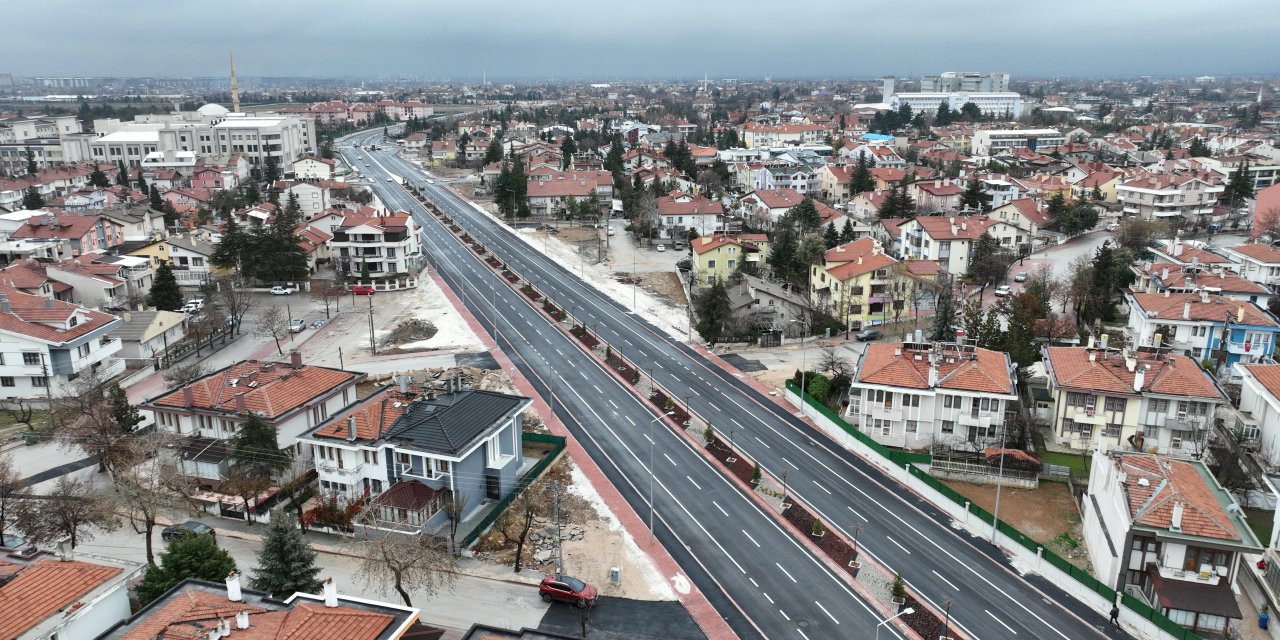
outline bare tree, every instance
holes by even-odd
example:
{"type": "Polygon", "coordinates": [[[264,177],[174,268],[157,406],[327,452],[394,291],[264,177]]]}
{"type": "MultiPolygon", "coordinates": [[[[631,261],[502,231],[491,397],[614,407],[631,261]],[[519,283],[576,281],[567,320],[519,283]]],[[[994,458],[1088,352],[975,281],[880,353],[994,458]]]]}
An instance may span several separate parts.
{"type": "Polygon", "coordinates": [[[245,520],[251,524],[254,520],[251,508],[251,499],[256,506],[257,498],[272,485],[271,477],[253,473],[241,465],[232,464],[229,469],[222,488],[231,494],[241,499],[245,512],[245,520]]]}
{"type": "Polygon", "coordinates": [[[135,438],[130,443],[134,458],[141,462],[122,471],[115,481],[116,495],[123,514],[135,532],[143,535],[148,565],[154,565],[153,534],[161,513],[167,511],[195,510],[194,484],[179,468],[179,463],[170,447],[171,436],[165,432],[155,430],[135,438]]]}
{"type": "Polygon", "coordinates": [[[244,316],[253,304],[253,299],[242,278],[238,277],[227,277],[219,280],[216,301],[218,306],[231,321],[234,332],[239,334],[244,316]]]}
{"type": "Polygon", "coordinates": [[[1066,312],[1069,304],[1077,309],[1090,294],[1092,286],[1092,259],[1086,255],[1081,255],[1072,260],[1068,267],[1062,292],[1063,306],[1061,311],[1066,312]]]}
{"type": "Polygon", "coordinates": [[[179,388],[207,375],[211,372],[210,368],[204,363],[199,361],[191,361],[177,364],[166,369],[163,375],[164,382],[171,388],[179,388]]]}
{"type": "Polygon", "coordinates": [[[816,371],[829,373],[832,378],[843,376],[848,377],[852,375],[853,369],[851,362],[847,359],[841,356],[835,346],[829,346],[823,348],[820,353],[816,371]]]}
{"type": "Polygon", "coordinates": [[[376,508],[369,508],[362,513],[358,521],[365,548],[361,568],[362,579],[367,586],[385,590],[390,587],[400,595],[406,606],[412,607],[409,589],[431,596],[444,586],[452,585],[456,562],[443,541],[425,534],[410,535],[377,528],[376,508]]]}
{"type": "Polygon", "coordinates": [[[311,290],[310,295],[311,299],[324,305],[327,320],[330,316],[331,305],[335,311],[340,298],[345,294],[345,290],[333,280],[329,279],[316,278],[311,281],[311,290]]]}
{"type": "Polygon", "coordinates": [[[449,533],[450,552],[456,554],[458,553],[456,542],[456,534],[466,510],[468,502],[467,496],[450,491],[443,500],[442,508],[448,521],[449,533]]]}
{"type": "Polygon", "coordinates": [[[0,457],[0,537],[10,522],[21,499],[21,492],[24,488],[22,480],[13,464],[11,456],[3,453],[0,457]]]}
{"type": "Polygon", "coordinates": [[[16,511],[17,527],[34,543],[48,543],[69,537],[73,549],[79,542],[91,540],[97,530],[112,531],[119,527],[120,522],[115,501],[110,495],[94,489],[86,482],[64,476],[58,479],[53,490],[47,496],[29,497],[20,502],[16,511]]]}
{"type": "Polygon", "coordinates": [[[113,402],[114,394],[122,394],[117,385],[105,382],[95,375],[89,375],[75,380],[66,395],[56,400],[53,412],[57,419],[59,437],[66,446],[77,447],[98,459],[100,472],[110,473],[114,479],[118,470],[127,466],[132,460],[132,451],[127,444],[129,438],[137,424],[136,419],[132,424],[122,425],[113,402]]]}
{"type": "Polygon", "coordinates": [[[1254,238],[1265,234],[1274,237],[1280,236],[1280,207],[1270,207],[1262,211],[1256,212],[1251,226],[1252,230],[1251,234],[1254,238]]]}
{"type": "Polygon", "coordinates": [[[35,407],[31,402],[22,398],[12,398],[0,402],[0,414],[4,415],[12,421],[18,424],[22,424],[26,426],[28,432],[35,431],[33,421],[35,407]]]}
{"type": "Polygon", "coordinates": [[[285,310],[278,306],[273,306],[263,313],[255,327],[256,334],[262,337],[272,338],[275,342],[279,355],[283,355],[281,340],[289,335],[289,321],[285,310]]]}
{"type": "Polygon", "coordinates": [[[1036,321],[1038,337],[1046,341],[1048,346],[1052,346],[1063,340],[1078,336],[1076,325],[1069,315],[1050,312],[1047,317],[1036,321]]]}
{"type": "MultiPolygon", "coordinates": [[[[517,533],[515,535],[516,549],[514,561],[514,571],[518,573],[524,568],[523,554],[528,535],[532,528],[534,519],[546,514],[550,505],[547,496],[546,483],[539,480],[530,485],[511,502],[504,514],[508,516],[508,520],[504,523],[514,527],[517,533]]],[[[503,535],[507,536],[508,529],[504,528],[503,535]]]]}
{"type": "Polygon", "coordinates": [[[307,532],[307,527],[304,517],[304,504],[314,469],[314,460],[309,456],[298,455],[292,458],[288,467],[279,472],[277,483],[290,501],[291,505],[294,509],[299,528],[303,532],[307,532]]]}

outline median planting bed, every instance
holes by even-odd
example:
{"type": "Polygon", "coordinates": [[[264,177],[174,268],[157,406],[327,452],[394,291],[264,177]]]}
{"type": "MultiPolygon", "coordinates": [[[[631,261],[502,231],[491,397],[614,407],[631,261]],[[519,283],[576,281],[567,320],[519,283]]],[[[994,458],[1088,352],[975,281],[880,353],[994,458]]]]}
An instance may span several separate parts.
{"type": "Polygon", "coordinates": [[[589,349],[593,349],[600,344],[600,341],[589,333],[583,325],[575,325],[569,332],[589,349]]]}
{"type": "Polygon", "coordinates": [[[749,485],[752,484],[754,466],[739,455],[717,438],[706,446],[707,452],[740,481],[749,485]],[[731,463],[727,461],[731,457],[736,459],[731,463]]]}

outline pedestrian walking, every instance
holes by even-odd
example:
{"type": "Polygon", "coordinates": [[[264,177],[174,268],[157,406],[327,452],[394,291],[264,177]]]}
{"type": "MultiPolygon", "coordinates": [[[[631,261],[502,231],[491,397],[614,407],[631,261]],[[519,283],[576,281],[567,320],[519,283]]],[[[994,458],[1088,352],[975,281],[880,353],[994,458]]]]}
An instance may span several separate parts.
{"type": "Polygon", "coordinates": [[[1120,610],[1117,604],[1113,604],[1110,614],[1110,624],[1115,626],[1119,626],[1118,618],[1120,613],[1120,610]]]}

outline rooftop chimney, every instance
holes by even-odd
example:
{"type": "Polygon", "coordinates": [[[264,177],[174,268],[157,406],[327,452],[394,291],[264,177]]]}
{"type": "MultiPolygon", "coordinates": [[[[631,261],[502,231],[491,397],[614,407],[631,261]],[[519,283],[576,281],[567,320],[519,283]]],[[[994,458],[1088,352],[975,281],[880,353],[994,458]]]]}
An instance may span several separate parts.
{"type": "Polygon", "coordinates": [[[236,619],[236,629],[245,629],[249,628],[249,612],[244,610],[237,612],[236,619]]]}
{"type": "Polygon", "coordinates": [[[291,365],[294,370],[298,370],[302,368],[302,357],[300,352],[295,349],[290,352],[290,357],[291,365]]]}
{"type": "Polygon", "coordinates": [[[1133,385],[1135,392],[1141,392],[1145,383],[1145,378],[1146,366],[1141,367],[1137,367],[1134,372],[1135,376],[1133,385]]]}
{"type": "Polygon", "coordinates": [[[1182,316],[1185,321],[1190,319],[1191,306],[1191,302],[1185,302],[1182,316]]]}
{"type": "Polygon", "coordinates": [[[247,411],[245,399],[245,392],[235,392],[235,408],[238,413],[244,413],[247,411]]]}
{"type": "Polygon", "coordinates": [[[348,416],[347,421],[348,432],[347,439],[349,441],[355,441],[357,437],[357,433],[356,420],[355,416],[348,416]]]}
{"type": "Polygon", "coordinates": [[[216,627],[209,630],[208,636],[208,640],[218,640],[220,637],[220,629],[216,627]]]}
{"type": "Polygon", "coordinates": [[[234,571],[229,573],[225,580],[227,591],[227,597],[229,601],[236,602],[242,601],[242,597],[241,586],[238,574],[234,571]]]}
{"type": "Polygon", "coordinates": [[[53,302],[52,298],[44,298],[44,308],[49,309],[53,308],[53,302]]]}
{"type": "Polygon", "coordinates": [[[410,378],[411,377],[407,374],[398,376],[399,390],[401,394],[407,394],[410,378]]]}
{"type": "Polygon", "coordinates": [[[189,384],[183,387],[183,400],[184,406],[191,407],[194,403],[194,391],[189,384]]]}
{"type": "Polygon", "coordinates": [[[220,637],[224,638],[229,636],[231,632],[232,622],[228,619],[222,619],[219,621],[220,637]]]}
{"type": "Polygon", "coordinates": [[[6,294],[0,294],[0,310],[4,313],[12,313],[12,308],[10,302],[6,294]]]}
{"type": "Polygon", "coordinates": [[[330,608],[336,608],[338,605],[338,598],[336,588],[332,577],[328,577],[323,585],[323,594],[325,607],[330,608]]]}
{"type": "Polygon", "coordinates": [[[1244,324],[1244,319],[1245,311],[1243,306],[1239,306],[1237,313],[1237,323],[1244,324]]]}
{"type": "Polygon", "coordinates": [[[1100,348],[1104,350],[1108,349],[1109,334],[1102,334],[1100,340],[1100,348]]]}
{"type": "Polygon", "coordinates": [[[1170,527],[1170,531],[1177,532],[1181,531],[1182,518],[1184,509],[1183,503],[1180,501],[1174,502],[1171,518],[1170,527]]]}

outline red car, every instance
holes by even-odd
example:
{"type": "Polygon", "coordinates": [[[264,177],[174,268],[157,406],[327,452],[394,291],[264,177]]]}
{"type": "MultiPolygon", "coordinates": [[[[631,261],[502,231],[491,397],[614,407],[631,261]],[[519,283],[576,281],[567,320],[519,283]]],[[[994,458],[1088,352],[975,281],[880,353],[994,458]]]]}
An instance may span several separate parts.
{"type": "Polygon", "coordinates": [[[351,292],[355,295],[374,295],[375,291],[374,287],[370,285],[353,285],[351,288],[351,292]]]}
{"type": "Polygon", "coordinates": [[[579,608],[583,608],[594,605],[598,592],[596,587],[569,576],[554,574],[548,574],[542,581],[539,587],[539,593],[544,602],[560,601],[573,604],[579,608]]]}

